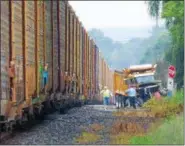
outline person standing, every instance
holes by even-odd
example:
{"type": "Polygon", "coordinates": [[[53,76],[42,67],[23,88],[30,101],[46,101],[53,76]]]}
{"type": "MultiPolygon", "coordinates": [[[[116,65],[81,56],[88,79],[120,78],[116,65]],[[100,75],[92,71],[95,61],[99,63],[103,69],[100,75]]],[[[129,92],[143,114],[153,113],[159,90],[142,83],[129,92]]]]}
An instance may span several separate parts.
{"type": "Polygon", "coordinates": [[[122,107],[122,96],[119,91],[116,91],[115,98],[116,108],[118,109],[122,107]]]}
{"type": "MultiPolygon", "coordinates": [[[[106,85],[103,90],[102,89],[101,94],[103,94],[103,101],[104,105],[109,105],[110,98],[111,94],[108,88],[107,87],[106,85]]],[[[106,110],[106,107],[105,108],[106,110]]]]}
{"type": "Polygon", "coordinates": [[[137,109],[136,108],[136,98],[137,92],[136,94],[136,89],[131,86],[129,86],[129,89],[124,92],[128,95],[128,100],[130,101],[130,105],[134,107],[133,108],[137,109]]]}

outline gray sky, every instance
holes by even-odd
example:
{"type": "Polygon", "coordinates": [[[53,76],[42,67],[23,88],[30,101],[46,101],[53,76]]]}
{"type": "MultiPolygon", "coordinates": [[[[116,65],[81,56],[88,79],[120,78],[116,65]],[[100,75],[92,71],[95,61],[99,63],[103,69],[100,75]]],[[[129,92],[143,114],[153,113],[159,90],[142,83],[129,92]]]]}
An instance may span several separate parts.
{"type": "Polygon", "coordinates": [[[82,22],[84,26],[87,30],[93,28],[100,28],[121,27],[143,27],[148,26],[155,25],[155,20],[150,17],[147,12],[147,6],[144,1],[69,1],[77,15],[82,22]]]}

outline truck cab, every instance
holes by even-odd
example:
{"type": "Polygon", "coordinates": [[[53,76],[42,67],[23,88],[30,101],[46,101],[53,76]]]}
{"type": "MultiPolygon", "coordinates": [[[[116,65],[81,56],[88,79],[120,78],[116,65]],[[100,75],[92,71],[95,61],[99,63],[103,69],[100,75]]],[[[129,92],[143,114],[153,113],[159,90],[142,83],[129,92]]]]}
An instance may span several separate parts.
{"type": "Polygon", "coordinates": [[[127,86],[131,85],[135,87],[137,92],[138,98],[144,102],[146,102],[155,92],[159,91],[159,83],[162,81],[158,81],[154,79],[156,65],[148,64],[146,65],[140,65],[130,66],[130,68],[128,69],[124,69],[123,71],[124,77],[124,81],[127,85],[127,86]]]}
{"type": "Polygon", "coordinates": [[[155,80],[154,76],[155,74],[156,65],[148,64],[144,64],[146,65],[137,65],[131,66],[128,68],[123,69],[123,71],[115,71],[114,74],[114,93],[115,97],[120,97],[126,96],[125,91],[129,88],[130,84],[131,86],[136,88],[138,100],[140,105],[141,105],[149,99],[151,98],[152,94],[153,94],[159,90],[160,85],[158,84],[162,81],[159,81],[155,80]]]}

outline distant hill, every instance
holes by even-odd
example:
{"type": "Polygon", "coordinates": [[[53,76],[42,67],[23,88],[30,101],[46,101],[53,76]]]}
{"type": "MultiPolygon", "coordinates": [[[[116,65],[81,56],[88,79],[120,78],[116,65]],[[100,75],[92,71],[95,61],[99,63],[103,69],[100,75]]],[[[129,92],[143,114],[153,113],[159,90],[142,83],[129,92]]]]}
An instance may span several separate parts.
{"type": "Polygon", "coordinates": [[[107,37],[103,31],[98,29],[93,29],[89,31],[89,35],[93,38],[98,46],[104,57],[110,66],[115,69],[121,69],[125,67],[127,67],[134,64],[147,63],[151,63],[156,60],[156,57],[161,57],[164,53],[165,49],[167,49],[170,42],[169,41],[170,39],[168,33],[165,28],[161,28],[157,29],[157,30],[154,28],[148,32],[148,36],[146,35],[136,37],[134,36],[129,38],[128,35],[123,39],[130,39],[125,43],[121,43],[120,41],[116,41],[111,38],[112,37],[107,37]]]}

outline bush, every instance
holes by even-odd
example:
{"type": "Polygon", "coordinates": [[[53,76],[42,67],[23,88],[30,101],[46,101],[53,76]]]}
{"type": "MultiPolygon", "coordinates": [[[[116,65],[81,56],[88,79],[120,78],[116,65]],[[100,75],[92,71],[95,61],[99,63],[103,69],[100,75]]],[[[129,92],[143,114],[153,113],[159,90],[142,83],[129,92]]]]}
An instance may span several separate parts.
{"type": "Polygon", "coordinates": [[[173,97],[165,97],[160,100],[156,100],[155,98],[150,99],[150,100],[143,104],[143,107],[148,108],[150,108],[152,113],[153,113],[157,114],[155,115],[161,117],[165,117],[176,114],[177,113],[179,113],[183,111],[183,109],[184,95],[182,91],[178,91],[173,97]]]}

